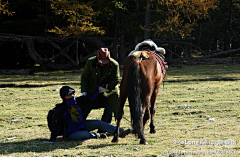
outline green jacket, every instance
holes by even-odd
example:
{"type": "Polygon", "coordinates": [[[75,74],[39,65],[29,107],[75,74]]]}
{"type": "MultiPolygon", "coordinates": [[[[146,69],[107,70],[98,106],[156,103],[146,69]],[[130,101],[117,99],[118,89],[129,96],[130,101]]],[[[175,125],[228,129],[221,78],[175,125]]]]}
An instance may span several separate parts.
{"type": "MultiPolygon", "coordinates": [[[[114,113],[115,118],[117,118],[119,107],[118,98],[119,100],[119,89],[118,84],[120,81],[119,65],[118,62],[111,58],[110,63],[102,67],[98,64],[96,56],[95,56],[88,59],[84,68],[81,78],[81,92],[87,92],[89,96],[93,96],[97,91],[97,87],[101,85],[101,84],[108,85],[109,92],[105,93],[104,94],[114,113]]],[[[95,99],[90,105],[97,106],[101,105],[102,102],[97,99],[95,99]]]]}

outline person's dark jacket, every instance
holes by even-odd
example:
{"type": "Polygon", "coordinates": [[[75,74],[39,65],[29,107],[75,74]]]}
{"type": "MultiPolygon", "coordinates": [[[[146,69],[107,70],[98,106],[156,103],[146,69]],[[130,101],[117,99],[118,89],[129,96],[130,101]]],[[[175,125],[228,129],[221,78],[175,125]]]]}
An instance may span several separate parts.
{"type": "MultiPolygon", "coordinates": [[[[105,92],[103,95],[107,98],[107,100],[111,107],[114,113],[115,118],[117,118],[117,116],[119,108],[118,98],[119,100],[119,89],[118,84],[120,81],[120,73],[119,66],[118,62],[111,58],[109,63],[103,67],[101,67],[98,63],[96,56],[95,56],[88,59],[83,71],[81,78],[81,92],[87,92],[88,96],[92,97],[98,90],[98,88],[97,87],[103,85],[101,84],[107,85],[108,83],[108,86],[109,92],[105,92]]],[[[97,106],[98,103],[101,107],[100,102],[98,98],[92,102],[88,105],[97,106]]]]}
{"type": "Polygon", "coordinates": [[[77,131],[84,130],[85,126],[85,118],[82,117],[82,114],[81,110],[79,106],[75,106],[76,110],[80,113],[78,114],[81,115],[81,117],[79,118],[77,123],[73,122],[73,121],[69,113],[67,106],[67,104],[63,102],[63,103],[55,105],[57,106],[55,111],[52,117],[52,121],[51,125],[52,125],[51,139],[56,139],[57,137],[62,135],[67,138],[69,135],[77,131]]]}

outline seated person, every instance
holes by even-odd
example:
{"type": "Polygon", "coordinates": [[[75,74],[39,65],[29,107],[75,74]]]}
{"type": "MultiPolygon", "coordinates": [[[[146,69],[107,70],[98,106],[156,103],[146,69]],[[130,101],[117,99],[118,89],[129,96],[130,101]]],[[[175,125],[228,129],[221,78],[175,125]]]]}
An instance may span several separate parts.
{"type": "MultiPolygon", "coordinates": [[[[109,123],[98,120],[86,120],[86,119],[83,115],[81,109],[76,102],[76,100],[74,96],[75,90],[72,88],[68,86],[63,86],[60,90],[60,95],[63,101],[61,104],[57,104],[56,110],[54,112],[52,116],[51,123],[51,136],[50,141],[56,141],[57,136],[60,136],[62,131],[62,133],[63,137],[67,139],[74,140],[84,140],[94,138],[107,138],[106,134],[102,133],[97,133],[89,132],[96,129],[100,129],[105,132],[107,132],[113,134],[116,128],[116,127],[112,125],[109,123]]],[[[120,134],[123,138],[130,133],[130,129],[125,130],[121,128],[120,130],[120,134]]]]}

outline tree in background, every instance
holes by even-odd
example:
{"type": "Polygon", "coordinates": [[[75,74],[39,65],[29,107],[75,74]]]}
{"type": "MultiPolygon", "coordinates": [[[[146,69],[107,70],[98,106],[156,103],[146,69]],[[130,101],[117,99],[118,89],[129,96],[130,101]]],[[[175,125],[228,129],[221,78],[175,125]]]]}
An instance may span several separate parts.
{"type": "Polygon", "coordinates": [[[9,11],[8,9],[9,5],[8,7],[9,4],[8,1],[4,2],[1,0],[0,1],[0,15],[3,14],[7,14],[8,16],[12,16],[14,12],[9,11]]]}
{"type": "MultiPolygon", "coordinates": [[[[197,47],[194,51],[202,56],[217,51],[233,49],[239,49],[240,39],[238,35],[240,31],[239,27],[240,11],[239,4],[240,0],[144,0],[44,0],[37,0],[29,2],[29,0],[12,0],[4,1],[0,0],[0,33],[6,33],[16,35],[40,36],[39,39],[32,37],[33,43],[29,45],[37,44],[31,48],[36,47],[38,53],[44,58],[43,56],[49,57],[56,58],[56,52],[63,52],[64,47],[68,48],[72,39],[78,39],[83,34],[87,34],[86,38],[79,40],[79,48],[82,48],[81,55],[85,56],[94,51],[94,49],[100,45],[108,46],[112,48],[114,53],[113,57],[124,59],[121,55],[131,51],[137,43],[147,38],[152,38],[167,48],[178,57],[182,56],[183,52],[187,52],[191,53],[192,47],[197,47]],[[51,38],[51,36],[60,36],[70,37],[59,40],[52,39],[51,41],[47,39],[42,42],[41,37],[51,38]],[[8,15],[14,12],[13,16],[8,15]],[[48,51],[48,47],[53,49],[48,51]],[[60,41],[65,39],[67,42],[60,41]],[[184,42],[180,44],[175,42],[184,42]],[[201,54],[202,50],[206,51],[201,54]],[[89,42],[88,46],[85,42],[89,42]]],[[[13,39],[4,35],[0,37],[1,51],[14,52],[17,59],[26,51],[23,46],[23,40],[13,39]],[[8,46],[14,43],[18,43],[13,46],[8,46]]],[[[77,47],[67,51],[77,51],[77,47]]],[[[24,58],[21,60],[28,60],[24,58]]]]}
{"type": "Polygon", "coordinates": [[[196,29],[192,34],[192,36],[195,36],[197,40],[197,45],[203,49],[201,50],[208,51],[219,51],[223,50],[236,49],[240,47],[239,42],[240,44],[240,35],[239,37],[240,29],[239,25],[240,23],[240,0],[222,0],[219,4],[219,10],[211,14],[211,20],[203,20],[199,22],[199,26],[196,29]]]}
{"type": "Polygon", "coordinates": [[[9,16],[3,15],[0,16],[0,24],[1,22],[0,29],[1,33],[8,33],[22,35],[38,35],[36,36],[47,35],[46,30],[53,25],[52,24],[53,19],[51,15],[52,15],[49,8],[49,4],[48,0],[35,0],[31,1],[27,0],[8,0],[9,4],[8,5],[8,10],[12,12],[14,12],[13,16],[9,16]]]}
{"type": "Polygon", "coordinates": [[[81,35],[85,33],[92,34],[104,34],[105,32],[104,30],[94,24],[95,21],[96,23],[96,17],[98,16],[99,12],[92,9],[92,8],[88,3],[84,3],[84,2],[80,3],[76,0],[50,0],[51,6],[51,7],[56,15],[63,16],[64,19],[66,19],[67,23],[62,27],[57,26],[53,29],[48,30],[48,32],[52,32],[61,35],[65,36],[74,35],[81,35]]]}
{"type": "Polygon", "coordinates": [[[205,1],[201,0],[162,0],[160,1],[152,2],[153,8],[154,8],[155,16],[152,23],[152,29],[155,33],[155,35],[161,36],[162,34],[179,36],[183,38],[191,35],[192,31],[194,31],[194,27],[198,25],[198,21],[204,19],[210,18],[211,12],[219,8],[218,7],[219,0],[209,0],[205,1]]]}
{"type": "MultiPolygon", "coordinates": [[[[200,20],[209,18],[213,10],[217,9],[219,0],[209,0],[205,1],[199,0],[146,0],[122,0],[121,2],[116,0],[50,0],[48,1],[44,0],[32,1],[30,4],[28,0],[9,0],[9,8],[17,13],[13,18],[2,18],[1,23],[2,23],[1,30],[19,34],[23,32],[22,34],[44,34],[44,31],[66,36],[73,35],[79,35],[84,33],[93,34],[98,34],[108,36],[114,36],[118,39],[123,32],[127,35],[126,38],[133,40],[136,36],[146,38],[151,38],[155,36],[162,38],[172,36],[179,36],[184,37],[189,36],[198,22],[200,20]]],[[[5,10],[7,3],[1,3],[2,8],[5,10]]]]}

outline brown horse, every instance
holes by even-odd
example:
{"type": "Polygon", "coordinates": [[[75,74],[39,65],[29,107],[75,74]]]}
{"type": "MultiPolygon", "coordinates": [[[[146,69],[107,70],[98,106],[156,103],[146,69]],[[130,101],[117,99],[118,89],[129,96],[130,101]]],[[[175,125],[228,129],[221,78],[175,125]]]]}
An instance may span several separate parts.
{"type": "Polygon", "coordinates": [[[159,87],[163,80],[164,76],[162,69],[163,69],[160,64],[158,60],[155,56],[144,51],[135,51],[137,52],[127,57],[124,63],[123,77],[120,86],[120,97],[119,101],[120,107],[117,123],[117,128],[116,128],[112,142],[118,142],[119,130],[121,120],[124,114],[124,109],[126,98],[128,98],[131,116],[133,131],[133,133],[137,135],[140,140],[140,144],[147,144],[144,134],[144,129],[147,122],[151,117],[150,126],[150,133],[156,133],[154,122],[155,108],[155,103],[158,93],[159,87]]]}

